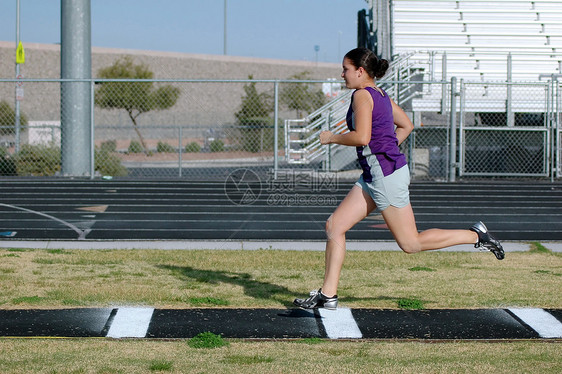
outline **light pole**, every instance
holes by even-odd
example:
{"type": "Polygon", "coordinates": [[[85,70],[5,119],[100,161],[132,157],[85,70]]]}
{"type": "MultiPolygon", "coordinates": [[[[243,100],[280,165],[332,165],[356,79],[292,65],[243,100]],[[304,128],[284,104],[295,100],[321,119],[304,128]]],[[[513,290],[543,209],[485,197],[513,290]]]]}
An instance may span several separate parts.
{"type": "Polygon", "coordinates": [[[92,155],[94,144],[92,137],[94,124],[92,107],[91,64],[91,0],[61,0],[61,52],[60,56],[61,70],[61,101],[60,108],[61,130],[61,176],[89,176],[93,179],[92,170],[92,155]]]}
{"type": "Polygon", "coordinates": [[[224,32],[223,41],[223,54],[226,55],[227,55],[227,0],[224,0],[224,21],[223,34],[224,32]]]}
{"type": "Polygon", "coordinates": [[[319,45],[315,45],[314,47],[315,55],[315,62],[317,66],[318,63],[318,53],[320,49],[320,46],[319,45]]]}
{"type": "MultiPolygon", "coordinates": [[[[18,86],[16,83],[15,94],[15,149],[15,154],[19,153],[20,147],[20,105],[18,91],[18,86]]],[[[16,52],[20,42],[20,0],[16,0],[16,52]]],[[[20,67],[16,57],[16,68],[15,66],[16,74],[16,79],[20,79],[20,67]]]]}

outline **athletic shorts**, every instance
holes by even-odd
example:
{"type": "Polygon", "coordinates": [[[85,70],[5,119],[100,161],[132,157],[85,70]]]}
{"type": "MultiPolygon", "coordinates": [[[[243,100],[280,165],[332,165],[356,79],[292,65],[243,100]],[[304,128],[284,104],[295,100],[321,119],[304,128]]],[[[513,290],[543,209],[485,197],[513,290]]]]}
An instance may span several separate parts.
{"type": "Polygon", "coordinates": [[[368,193],[375,203],[377,207],[377,211],[383,211],[390,206],[401,208],[406,206],[410,203],[409,196],[410,173],[408,165],[404,166],[385,177],[379,164],[375,156],[369,157],[369,164],[371,168],[372,182],[368,183],[364,181],[363,174],[355,184],[368,193]]]}

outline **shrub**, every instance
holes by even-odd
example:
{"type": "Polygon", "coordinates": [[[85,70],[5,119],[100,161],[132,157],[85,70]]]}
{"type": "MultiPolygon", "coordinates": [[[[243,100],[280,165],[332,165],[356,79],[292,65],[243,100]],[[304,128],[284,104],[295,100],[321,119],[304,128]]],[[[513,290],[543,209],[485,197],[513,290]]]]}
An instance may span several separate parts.
{"type": "Polygon", "coordinates": [[[110,152],[105,149],[101,148],[95,150],[95,170],[99,172],[101,175],[108,176],[126,176],[128,172],[127,168],[122,165],[119,157],[112,152],[110,152]]]}
{"type": "Polygon", "coordinates": [[[197,153],[201,151],[201,146],[196,142],[190,142],[192,143],[187,144],[185,148],[185,152],[190,153],[197,153]]]}
{"type": "Polygon", "coordinates": [[[107,140],[109,141],[102,142],[101,145],[100,150],[106,152],[116,152],[117,148],[117,141],[115,140],[107,140]]]}
{"type": "Polygon", "coordinates": [[[211,152],[220,152],[224,151],[224,143],[223,141],[219,139],[216,139],[211,142],[209,147],[211,152]]]}
{"type": "Polygon", "coordinates": [[[171,145],[167,143],[160,141],[159,141],[157,145],[157,152],[160,153],[174,153],[176,152],[174,147],[171,145]]]}
{"type": "Polygon", "coordinates": [[[131,141],[129,146],[128,149],[128,153],[141,153],[143,152],[143,148],[141,144],[137,141],[133,141],[135,140],[131,141]]]}
{"type": "Polygon", "coordinates": [[[8,153],[4,148],[0,148],[0,175],[5,176],[13,176],[17,175],[16,165],[14,161],[8,153]]]}
{"type": "MultiPolygon", "coordinates": [[[[3,100],[0,103],[0,135],[12,134],[15,133],[15,120],[16,112],[7,101],[3,100]]],[[[24,113],[20,111],[20,130],[25,130],[28,121],[27,117],[24,113]]]]}
{"type": "Polygon", "coordinates": [[[16,166],[18,175],[48,176],[52,176],[61,169],[61,155],[60,148],[56,147],[49,147],[42,145],[27,145],[22,145],[20,152],[16,155],[14,159],[16,166]]]}

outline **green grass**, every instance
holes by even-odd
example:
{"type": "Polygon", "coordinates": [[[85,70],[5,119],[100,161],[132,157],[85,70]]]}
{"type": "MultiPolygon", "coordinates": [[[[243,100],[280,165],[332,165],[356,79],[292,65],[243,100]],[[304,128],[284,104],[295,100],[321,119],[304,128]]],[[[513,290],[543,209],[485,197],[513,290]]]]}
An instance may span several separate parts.
{"type": "Polygon", "coordinates": [[[226,346],[230,344],[219,335],[209,332],[204,332],[200,333],[188,341],[188,345],[192,348],[217,348],[226,346]]]}
{"type": "Polygon", "coordinates": [[[249,365],[263,363],[270,363],[274,361],[273,357],[262,356],[258,355],[231,355],[226,357],[223,361],[227,364],[232,365],[232,364],[239,365],[249,365]]]}
{"type": "Polygon", "coordinates": [[[229,301],[212,297],[192,297],[187,299],[187,301],[190,305],[195,306],[225,306],[229,305],[229,301]]]}
{"type": "Polygon", "coordinates": [[[409,310],[417,310],[424,309],[424,304],[421,300],[417,299],[401,299],[397,301],[397,303],[398,307],[402,309],[409,310]]]}
{"type": "Polygon", "coordinates": [[[173,362],[169,361],[159,360],[155,360],[151,362],[149,366],[149,370],[154,371],[171,371],[173,367],[173,362]]]}
{"type": "Polygon", "coordinates": [[[37,296],[21,296],[23,297],[19,297],[12,299],[12,303],[17,305],[20,304],[29,304],[33,305],[42,303],[42,302],[45,298],[37,296]]]}
{"type": "Polygon", "coordinates": [[[530,252],[537,253],[552,253],[548,248],[544,247],[541,243],[537,242],[532,242],[531,244],[531,248],[530,252]]]}
{"type": "Polygon", "coordinates": [[[301,343],[310,345],[319,344],[326,342],[326,340],[321,338],[316,337],[313,337],[309,338],[305,338],[297,340],[296,341],[297,343],[301,343]]]}
{"type": "Polygon", "coordinates": [[[562,276],[562,273],[556,273],[552,271],[548,270],[535,270],[534,273],[537,274],[541,274],[557,276],[562,276]]]}
{"type": "Polygon", "coordinates": [[[432,272],[437,270],[428,267],[422,266],[417,266],[410,268],[407,270],[414,271],[423,271],[432,272]]]}

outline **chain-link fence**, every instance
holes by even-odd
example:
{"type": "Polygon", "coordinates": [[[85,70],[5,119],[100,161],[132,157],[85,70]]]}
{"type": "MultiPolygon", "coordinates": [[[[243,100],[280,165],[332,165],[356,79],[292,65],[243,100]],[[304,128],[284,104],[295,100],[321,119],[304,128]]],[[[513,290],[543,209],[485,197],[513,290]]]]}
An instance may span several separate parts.
{"type": "MultiPolygon", "coordinates": [[[[556,133],[560,131],[560,96],[557,82],[528,82],[522,83],[474,82],[455,84],[447,82],[418,82],[405,93],[399,90],[403,82],[386,80],[384,87],[411,116],[416,127],[410,136],[401,146],[409,161],[412,177],[417,180],[452,181],[457,177],[499,177],[560,178],[560,144],[556,133]],[[455,108],[452,116],[450,108],[455,108]]],[[[355,155],[353,151],[345,152],[346,147],[336,146],[323,148],[317,143],[309,143],[311,148],[305,153],[310,156],[321,152],[327,169],[334,171],[356,166],[354,162],[355,155]]],[[[310,127],[305,119],[301,127],[295,127],[295,132],[301,131],[301,137],[296,140],[293,151],[298,161],[307,158],[296,151],[299,139],[307,139],[318,132],[320,128],[310,127]]],[[[337,129],[342,116],[338,117],[336,111],[332,109],[325,117],[334,116],[333,128],[337,129]]]]}
{"type": "MultiPolygon", "coordinates": [[[[75,81],[51,80],[6,80],[0,80],[0,176],[40,176],[67,175],[64,160],[83,159],[88,166],[79,175],[89,177],[180,178],[207,180],[223,180],[236,168],[248,168],[260,175],[274,175],[271,171],[293,169],[336,171],[353,170],[353,179],[357,176],[354,152],[336,152],[335,148],[323,147],[324,151],[302,163],[293,162],[288,151],[308,152],[288,143],[286,120],[299,120],[313,115],[313,121],[328,114],[319,109],[346,91],[339,82],[302,80],[125,80],[100,79],[75,81]],[[67,113],[76,105],[65,102],[64,94],[72,82],[88,86],[83,92],[88,99],[87,116],[68,124],[67,113]],[[13,104],[15,91],[20,93],[18,114],[13,104]],[[16,132],[16,116],[21,124],[16,132]]],[[[413,178],[420,180],[450,180],[452,172],[461,177],[484,177],[493,176],[547,178],[560,178],[561,143],[560,114],[561,90],[557,81],[514,83],[461,82],[453,93],[451,82],[418,82],[415,87],[409,84],[407,94],[400,91],[406,82],[385,82],[385,88],[412,117],[416,129],[401,147],[409,160],[413,178]],[[452,104],[456,115],[450,115],[452,104]]],[[[306,130],[313,134],[324,128],[339,124],[319,121],[320,127],[306,130]]]]}
{"type": "MultiPolygon", "coordinates": [[[[266,173],[284,163],[283,122],[285,118],[304,116],[327,102],[341,87],[340,83],[318,81],[200,80],[121,80],[100,79],[86,82],[91,85],[90,109],[93,128],[77,124],[91,141],[79,149],[79,157],[94,158],[94,176],[153,178],[182,177],[201,179],[224,178],[235,167],[251,168],[260,173],[266,173]]],[[[12,104],[14,83],[19,85],[24,83],[6,80],[0,83],[1,120],[0,149],[2,160],[0,175],[65,175],[61,154],[70,132],[76,132],[76,128],[61,127],[61,120],[72,107],[71,103],[61,105],[61,96],[73,81],[45,80],[25,80],[25,98],[19,101],[21,122],[18,135],[14,130],[15,109],[12,104]]],[[[90,167],[82,174],[89,175],[90,167]]]]}

